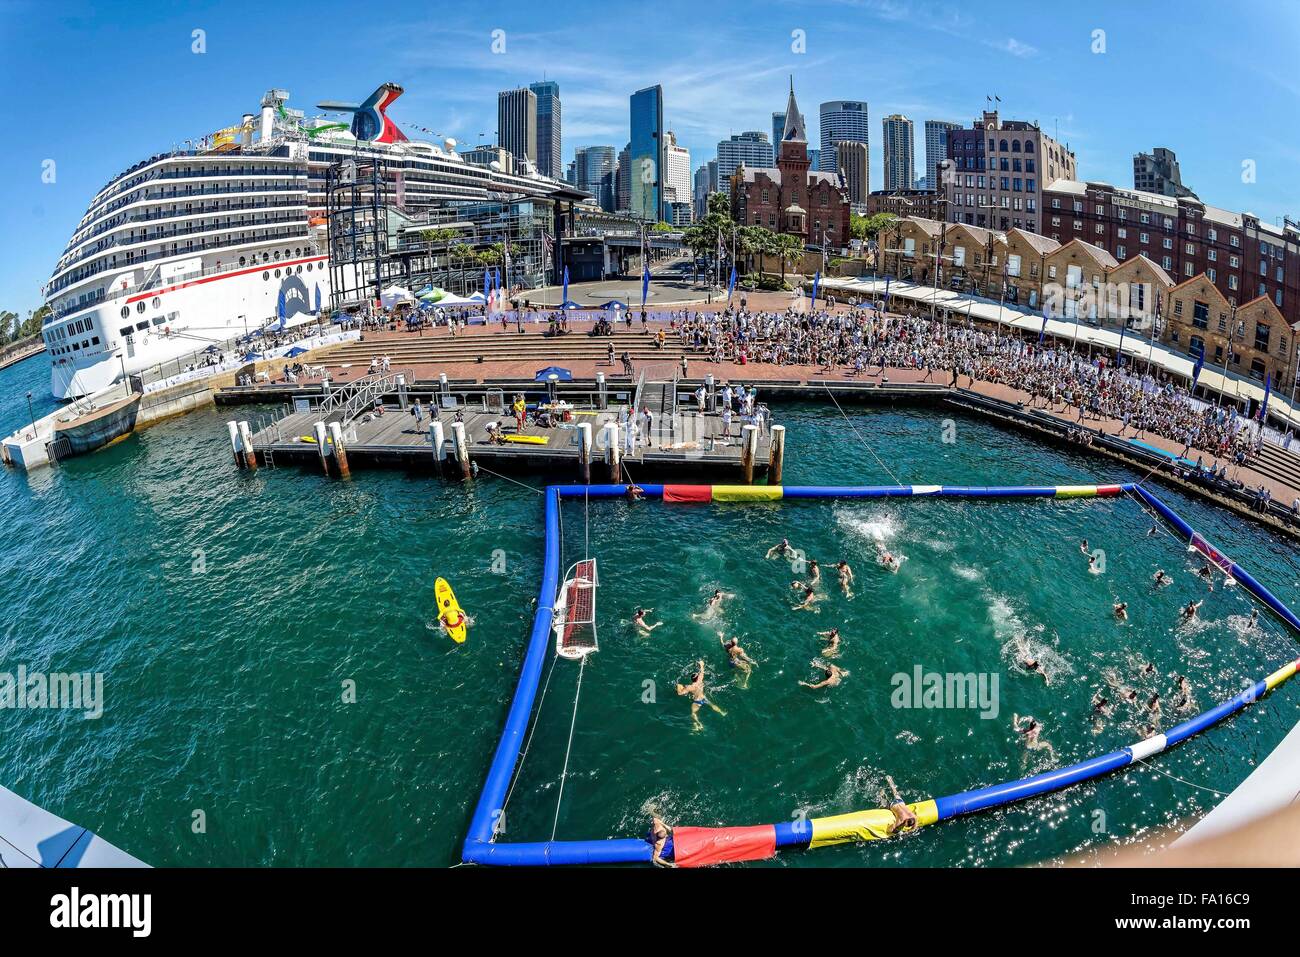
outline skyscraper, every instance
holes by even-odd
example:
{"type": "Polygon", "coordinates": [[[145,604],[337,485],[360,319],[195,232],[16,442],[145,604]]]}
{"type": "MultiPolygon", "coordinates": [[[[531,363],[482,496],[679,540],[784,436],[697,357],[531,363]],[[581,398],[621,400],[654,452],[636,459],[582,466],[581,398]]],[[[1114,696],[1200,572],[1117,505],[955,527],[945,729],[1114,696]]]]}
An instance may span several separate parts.
{"type": "Polygon", "coordinates": [[[615,207],[617,212],[631,212],[631,146],[629,142],[619,154],[618,159],[616,176],[615,207]]]}
{"type": "Polygon", "coordinates": [[[884,189],[888,191],[912,189],[914,185],[914,138],[912,121],[905,116],[897,114],[893,114],[884,118],[882,142],[884,189]]]}
{"type": "Polygon", "coordinates": [[[575,150],[575,161],[576,185],[581,189],[591,193],[602,208],[613,213],[616,207],[616,157],[614,148],[609,146],[591,146],[575,150]]]}
{"type": "Polygon", "coordinates": [[[695,170],[693,181],[693,198],[695,217],[699,219],[706,215],[708,195],[712,192],[709,164],[704,164],[695,170]]]}
{"type": "Polygon", "coordinates": [[[537,96],[532,90],[524,88],[498,93],[498,145],[509,151],[517,161],[527,160],[533,164],[537,164],[537,96]]]}
{"type": "Polygon", "coordinates": [[[864,101],[829,101],[820,104],[820,163],[815,167],[824,171],[836,171],[836,154],[835,145],[840,142],[858,142],[869,146],[868,119],[868,104],[864,101]]]}
{"type": "Polygon", "coordinates": [[[869,192],[869,150],[867,144],[853,141],[842,140],[836,143],[836,169],[843,177],[850,202],[857,210],[865,206],[869,192]]]}
{"type": "Polygon", "coordinates": [[[779,150],[779,145],[785,125],[785,112],[773,112],[771,116],[772,126],[772,135],[771,142],[773,146],[774,153],[779,150]]]}
{"type": "Polygon", "coordinates": [[[542,175],[559,179],[562,169],[562,139],[561,106],[558,83],[550,80],[531,83],[529,89],[536,95],[537,135],[537,169],[542,175]]]}
{"type": "Polygon", "coordinates": [[[1179,164],[1175,152],[1167,148],[1157,147],[1150,153],[1135,153],[1133,160],[1135,189],[1177,198],[1187,197],[1196,198],[1196,194],[1182,184],[1179,164]]]}
{"type": "Polygon", "coordinates": [[[668,130],[665,135],[665,159],[663,183],[665,207],[672,207],[670,222],[679,223],[684,219],[688,222],[691,218],[692,182],[689,150],[677,144],[675,134],[668,130]]]}
{"type": "Polygon", "coordinates": [[[747,131],[719,142],[717,148],[717,189],[725,195],[730,195],[730,183],[732,174],[742,164],[748,167],[767,168],[775,167],[774,145],[768,142],[766,133],[755,131],[747,131]]]}
{"type": "Polygon", "coordinates": [[[939,179],[939,164],[949,158],[948,145],[948,133],[952,130],[961,129],[960,124],[946,121],[926,120],[924,125],[925,135],[925,176],[922,188],[934,190],[942,188],[939,179]]]}
{"type": "Polygon", "coordinates": [[[635,92],[630,99],[630,168],[631,212],[644,220],[659,222],[665,219],[663,180],[665,165],[663,107],[662,86],[656,85],[635,92]]]}

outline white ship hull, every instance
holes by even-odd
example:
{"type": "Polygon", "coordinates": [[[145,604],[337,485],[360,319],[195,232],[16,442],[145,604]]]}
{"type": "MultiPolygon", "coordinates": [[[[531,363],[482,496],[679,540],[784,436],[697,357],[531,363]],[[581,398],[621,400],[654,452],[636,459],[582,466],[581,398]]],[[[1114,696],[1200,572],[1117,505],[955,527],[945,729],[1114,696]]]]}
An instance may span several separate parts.
{"type": "Polygon", "coordinates": [[[330,298],[329,274],[325,255],[306,255],[301,258],[226,271],[111,299],[68,317],[68,323],[81,319],[87,328],[78,344],[83,348],[51,358],[51,390],[56,399],[79,398],[108,388],[125,375],[137,374],[167,362],[200,353],[214,343],[223,343],[276,322],[280,293],[284,291],[286,323],[315,311],[318,302],[327,309],[330,298]]]}

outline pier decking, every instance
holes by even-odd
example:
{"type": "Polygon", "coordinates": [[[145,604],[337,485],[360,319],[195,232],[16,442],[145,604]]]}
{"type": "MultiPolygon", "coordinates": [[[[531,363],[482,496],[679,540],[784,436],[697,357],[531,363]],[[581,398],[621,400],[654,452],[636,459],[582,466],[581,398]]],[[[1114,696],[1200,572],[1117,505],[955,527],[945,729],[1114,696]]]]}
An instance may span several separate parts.
{"type": "MultiPolygon", "coordinates": [[[[329,410],[323,406],[289,413],[252,433],[252,447],[261,465],[274,465],[321,460],[314,427],[319,423],[338,423],[349,466],[364,465],[440,468],[454,452],[453,423],[463,424],[469,460],[491,470],[581,472],[581,424],[590,424],[592,433],[590,468],[599,477],[606,468],[607,424],[618,424],[623,403],[612,395],[604,409],[579,395],[559,393],[556,398],[568,408],[569,420],[547,429],[536,425],[531,412],[523,432],[519,432],[502,392],[452,395],[434,389],[384,396],[382,407],[367,403],[364,410],[329,410]],[[434,420],[441,423],[445,440],[435,459],[431,435],[434,420]],[[497,443],[490,441],[488,425],[497,422],[506,441],[497,443]],[[418,423],[413,413],[415,397],[420,397],[423,416],[418,423]]],[[[622,477],[637,480],[650,474],[706,472],[737,477],[744,472],[744,419],[737,415],[726,430],[720,413],[698,411],[693,398],[688,405],[679,401],[675,382],[643,383],[637,392],[640,408],[649,408],[653,416],[649,436],[638,430],[629,448],[625,424],[619,428],[619,456],[625,467],[622,477]]],[[[772,441],[765,428],[758,431],[751,468],[756,475],[767,469],[772,441]]],[[[537,398],[535,387],[530,403],[537,398]]]]}

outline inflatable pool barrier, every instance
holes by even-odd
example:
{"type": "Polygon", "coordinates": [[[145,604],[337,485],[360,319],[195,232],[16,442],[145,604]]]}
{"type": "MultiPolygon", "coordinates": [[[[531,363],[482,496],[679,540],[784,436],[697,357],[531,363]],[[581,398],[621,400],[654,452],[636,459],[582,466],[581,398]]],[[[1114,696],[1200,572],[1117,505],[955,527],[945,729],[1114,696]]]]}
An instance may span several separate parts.
{"type": "MultiPolygon", "coordinates": [[[[462,849],[463,862],[504,866],[650,863],[653,849],[646,840],[637,838],[508,843],[498,840],[497,826],[526,735],[544,663],[552,650],[551,629],[558,584],[560,553],[559,511],[564,498],[617,498],[626,495],[627,485],[549,486],[545,494],[545,549],[536,612],[515,693],[462,849]]],[[[1085,499],[1129,494],[1172,527],[1191,547],[1203,553],[1300,634],[1300,619],[1257,580],[1192,529],[1181,517],[1139,483],[1108,485],[999,487],[931,486],[802,487],[797,486],[641,485],[645,496],[669,503],[768,502],[790,499],[858,499],[908,497],[1085,499]]],[[[1029,777],[908,804],[920,827],[1021,801],[1102,777],[1150,758],[1201,733],[1251,705],[1295,675],[1299,659],[1250,684],[1236,696],[1165,731],[1106,754],[1029,777]]],[[[770,858],[781,848],[812,848],[890,838],[894,817],[892,811],[883,808],[764,825],[708,828],[677,826],[663,854],[683,868],[770,858]]]]}

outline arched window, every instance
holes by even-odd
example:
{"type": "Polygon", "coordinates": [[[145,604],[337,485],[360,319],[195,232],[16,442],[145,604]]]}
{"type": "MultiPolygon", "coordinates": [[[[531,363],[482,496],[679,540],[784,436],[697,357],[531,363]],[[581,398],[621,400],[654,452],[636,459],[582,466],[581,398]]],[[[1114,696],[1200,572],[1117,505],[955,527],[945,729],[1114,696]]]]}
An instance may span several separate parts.
{"type": "Polygon", "coordinates": [[[1008,149],[1008,141],[1005,139],[1001,139],[999,142],[999,150],[1005,153],[1008,149]]]}
{"type": "Polygon", "coordinates": [[[1011,150],[1013,153],[1017,153],[1021,151],[1021,145],[1019,140],[1011,140],[1011,150]]]}

